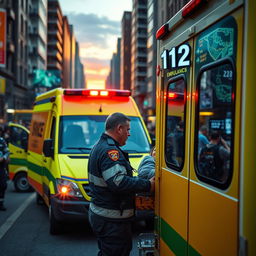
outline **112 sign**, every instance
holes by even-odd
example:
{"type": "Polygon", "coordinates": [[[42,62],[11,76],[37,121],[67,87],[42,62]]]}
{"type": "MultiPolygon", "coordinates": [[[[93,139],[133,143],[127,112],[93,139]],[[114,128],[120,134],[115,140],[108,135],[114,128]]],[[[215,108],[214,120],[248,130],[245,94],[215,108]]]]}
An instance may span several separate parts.
{"type": "Polygon", "coordinates": [[[191,50],[189,45],[187,44],[183,44],[177,47],[173,47],[170,51],[168,50],[164,50],[161,56],[162,61],[163,65],[163,69],[173,69],[183,67],[190,66],[191,62],[190,60],[191,50]]]}

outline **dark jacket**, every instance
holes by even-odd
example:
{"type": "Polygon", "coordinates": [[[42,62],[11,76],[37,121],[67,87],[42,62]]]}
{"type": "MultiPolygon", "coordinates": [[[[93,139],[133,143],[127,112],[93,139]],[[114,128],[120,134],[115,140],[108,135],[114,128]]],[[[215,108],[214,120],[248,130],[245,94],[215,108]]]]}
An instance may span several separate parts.
{"type": "Polygon", "coordinates": [[[5,141],[1,136],[0,138],[0,158],[4,157],[3,161],[0,162],[0,179],[6,179],[6,166],[9,156],[9,150],[5,141]]]}
{"type": "Polygon", "coordinates": [[[93,148],[90,155],[88,165],[89,179],[89,183],[91,195],[91,199],[90,210],[96,214],[104,217],[118,220],[131,218],[134,214],[134,199],[135,193],[142,192],[146,192],[150,191],[150,181],[136,177],[133,177],[133,168],[131,167],[127,153],[121,150],[118,143],[111,137],[104,133],[103,133],[100,139],[93,148]]]}

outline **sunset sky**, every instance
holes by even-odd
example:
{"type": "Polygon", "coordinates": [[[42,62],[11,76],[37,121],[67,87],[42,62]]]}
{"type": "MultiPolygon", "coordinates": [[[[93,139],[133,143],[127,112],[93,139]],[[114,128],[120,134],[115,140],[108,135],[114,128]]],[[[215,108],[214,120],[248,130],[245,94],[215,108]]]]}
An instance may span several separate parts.
{"type": "Polygon", "coordinates": [[[117,39],[121,34],[121,20],[124,11],[131,11],[132,7],[132,0],[121,0],[123,1],[115,0],[59,0],[62,9],[63,15],[67,15],[69,23],[73,25],[76,38],[79,43],[81,60],[84,65],[87,83],[87,88],[105,88],[105,79],[109,72],[110,60],[112,57],[113,52],[116,52],[117,39]]]}

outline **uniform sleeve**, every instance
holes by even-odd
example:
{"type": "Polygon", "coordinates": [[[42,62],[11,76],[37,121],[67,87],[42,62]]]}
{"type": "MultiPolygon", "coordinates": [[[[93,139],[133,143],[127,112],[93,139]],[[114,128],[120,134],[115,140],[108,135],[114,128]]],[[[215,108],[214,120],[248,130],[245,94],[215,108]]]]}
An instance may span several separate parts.
{"type": "Polygon", "coordinates": [[[144,157],[139,166],[138,171],[139,175],[138,176],[142,178],[149,179],[153,177],[155,173],[155,162],[153,157],[151,156],[147,156],[145,157],[144,157]]]}
{"type": "Polygon", "coordinates": [[[102,172],[102,176],[110,190],[117,193],[127,193],[134,192],[132,193],[145,192],[149,192],[150,190],[151,185],[149,180],[140,178],[138,177],[131,177],[129,176],[125,167],[122,163],[122,161],[118,160],[114,161],[109,157],[105,155],[101,160],[101,164],[100,162],[102,172]]]}

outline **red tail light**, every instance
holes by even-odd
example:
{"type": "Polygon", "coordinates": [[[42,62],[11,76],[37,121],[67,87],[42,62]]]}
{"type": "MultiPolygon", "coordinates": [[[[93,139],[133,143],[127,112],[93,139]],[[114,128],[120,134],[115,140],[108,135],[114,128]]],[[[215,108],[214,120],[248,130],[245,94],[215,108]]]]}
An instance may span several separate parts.
{"type": "Polygon", "coordinates": [[[194,11],[200,7],[202,3],[204,3],[208,0],[190,0],[182,9],[182,17],[184,18],[188,16],[194,11]]]}
{"type": "Polygon", "coordinates": [[[168,94],[168,98],[172,100],[172,99],[176,99],[178,95],[177,94],[173,92],[169,92],[168,94]]]}

